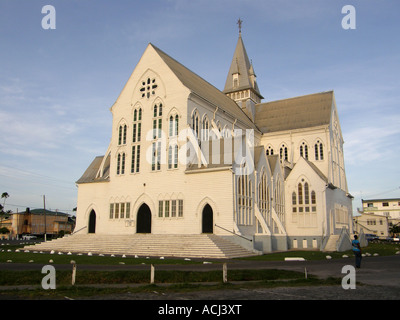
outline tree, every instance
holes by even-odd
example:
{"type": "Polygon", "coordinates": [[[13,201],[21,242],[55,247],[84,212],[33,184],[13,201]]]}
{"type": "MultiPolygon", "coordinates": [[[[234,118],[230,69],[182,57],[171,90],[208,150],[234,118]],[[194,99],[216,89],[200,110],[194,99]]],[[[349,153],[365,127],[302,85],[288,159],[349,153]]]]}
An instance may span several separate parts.
{"type": "Polygon", "coordinates": [[[1,227],[0,230],[0,234],[6,234],[10,233],[9,229],[5,227],[1,227]]]}
{"type": "Polygon", "coordinates": [[[5,206],[5,202],[6,200],[9,196],[10,195],[6,192],[3,192],[1,196],[2,199],[4,199],[3,206],[4,207],[5,206]]]}
{"type": "Polygon", "coordinates": [[[0,204],[0,229],[2,226],[3,219],[5,215],[6,214],[12,213],[11,212],[10,210],[6,211],[4,211],[4,208],[6,200],[9,196],[10,195],[6,192],[3,192],[1,196],[2,199],[4,199],[3,205],[0,204]]]}
{"type": "Polygon", "coordinates": [[[389,231],[393,237],[395,234],[399,234],[400,232],[400,226],[398,222],[397,224],[393,225],[389,228],[389,231]]]}

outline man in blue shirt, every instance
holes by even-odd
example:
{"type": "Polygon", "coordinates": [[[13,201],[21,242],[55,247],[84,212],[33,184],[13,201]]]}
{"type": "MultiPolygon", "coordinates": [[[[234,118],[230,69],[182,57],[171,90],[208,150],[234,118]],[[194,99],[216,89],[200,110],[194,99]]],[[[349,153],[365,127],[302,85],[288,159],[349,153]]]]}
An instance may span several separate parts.
{"type": "Polygon", "coordinates": [[[352,242],[352,249],[355,256],[355,264],[356,268],[360,268],[361,264],[361,257],[362,259],[361,252],[361,248],[360,243],[358,239],[357,235],[354,235],[354,239],[352,242]]]}

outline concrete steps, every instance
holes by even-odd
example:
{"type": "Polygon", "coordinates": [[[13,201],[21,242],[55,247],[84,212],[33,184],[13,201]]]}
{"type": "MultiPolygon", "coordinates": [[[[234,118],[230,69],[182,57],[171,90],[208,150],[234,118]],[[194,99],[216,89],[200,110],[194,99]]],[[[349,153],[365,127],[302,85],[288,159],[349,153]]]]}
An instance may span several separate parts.
{"type": "Polygon", "coordinates": [[[328,240],[323,251],[330,252],[337,251],[337,243],[339,239],[340,235],[330,235],[328,240]]]}
{"type": "Polygon", "coordinates": [[[120,235],[111,235],[83,234],[68,236],[32,246],[26,246],[25,249],[43,251],[56,251],[65,252],[103,254],[119,254],[145,256],[185,257],[190,258],[213,258],[218,259],[242,257],[256,255],[256,253],[250,251],[230,241],[213,234],[183,235],[168,235],[146,234],[120,235]]]}

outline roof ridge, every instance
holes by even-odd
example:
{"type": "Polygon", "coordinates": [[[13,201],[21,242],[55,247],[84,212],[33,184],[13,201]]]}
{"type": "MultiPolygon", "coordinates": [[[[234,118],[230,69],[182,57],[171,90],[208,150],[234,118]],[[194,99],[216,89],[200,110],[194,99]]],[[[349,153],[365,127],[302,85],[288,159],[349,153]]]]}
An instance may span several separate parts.
{"type": "Polygon", "coordinates": [[[330,90],[328,91],[324,91],[315,93],[307,94],[302,95],[288,98],[284,98],[276,100],[269,101],[265,102],[259,103],[256,105],[261,105],[271,103],[283,101],[298,99],[300,98],[313,96],[317,95],[330,93],[334,93],[334,90],[330,90]]]}

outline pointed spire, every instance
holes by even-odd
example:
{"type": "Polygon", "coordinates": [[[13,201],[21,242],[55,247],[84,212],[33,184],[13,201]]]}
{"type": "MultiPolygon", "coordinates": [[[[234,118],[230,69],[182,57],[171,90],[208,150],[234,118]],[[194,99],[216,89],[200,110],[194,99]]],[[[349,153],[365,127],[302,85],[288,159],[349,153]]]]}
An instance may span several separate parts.
{"type": "Polygon", "coordinates": [[[239,36],[230,67],[223,92],[229,95],[237,91],[250,90],[258,97],[260,101],[263,99],[259,91],[253,66],[249,59],[242,39],[241,32],[242,20],[240,19],[236,22],[239,26],[239,36]]]}

